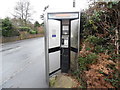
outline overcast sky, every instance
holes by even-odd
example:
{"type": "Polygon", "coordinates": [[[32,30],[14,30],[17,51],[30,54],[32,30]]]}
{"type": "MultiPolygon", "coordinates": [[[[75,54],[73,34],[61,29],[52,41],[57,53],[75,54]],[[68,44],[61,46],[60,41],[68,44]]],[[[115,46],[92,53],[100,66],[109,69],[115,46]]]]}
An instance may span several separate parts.
{"type": "MultiPolygon", "coordinates": [[[[40,16],[43,12],[44,7],[48,5],[51,6],[49,7],[54,9],[55,8],[72,8],[73,4],[73,0],[27,0],[30,1],[32,7],[35,12],[34,14],[33,12],[33,17],[32,15],[33,21],[31,22],[38,21],[41,23],[42,21],[40,18],[40,16]]],[[[1,0],[0,3],[0,18],[11,17],[12,19],[12,13],[14,13],[14,7],[16,6],[16,2],[20,1],[18,0],[1,0]]],[[[87,5],[87,0],[75,0],[76,2],[76,8],[80,8],[82,9],[86,7],[87,5]]]]}

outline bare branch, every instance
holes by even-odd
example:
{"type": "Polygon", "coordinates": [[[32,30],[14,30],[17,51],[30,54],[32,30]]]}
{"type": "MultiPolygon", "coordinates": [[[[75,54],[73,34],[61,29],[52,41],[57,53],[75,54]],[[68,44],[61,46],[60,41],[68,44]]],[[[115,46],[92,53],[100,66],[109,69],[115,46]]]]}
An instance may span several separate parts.
{"type": "Polygon", "coordinates": [[[32,15],[31,11],[32,11],[30,4],[30,2],[29,1],[21,0],[20,1],[16,3],[16,7],[14,8],[15,12],[15,15],[12,16],[22,19],[22,21],[21,19],[22,23],[26,25],[27,23],[27,21],[29,21],[32,15]]]}

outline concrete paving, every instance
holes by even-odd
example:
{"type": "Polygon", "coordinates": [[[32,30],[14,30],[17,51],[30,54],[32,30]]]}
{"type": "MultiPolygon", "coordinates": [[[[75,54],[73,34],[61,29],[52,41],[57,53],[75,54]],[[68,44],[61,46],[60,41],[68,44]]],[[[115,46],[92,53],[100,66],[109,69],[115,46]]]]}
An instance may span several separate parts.
{"type": "Polygon", "coordinates": [[[45,80],[46,80],[45,73],[45,61],[44,54],[45,56],[44,49],[44,38],[42,37],[43,38],[38,38],[23,40],[18,41],[14,42],[6,43],[2,44],[2,49],[0,50],[0,54],[2,51],[2,67],[0,66],[2,69],[2,73],[0,73],[0,77],[2,74],[2,81],[0,81],[3,88],[46,88],[48,87],[45,80]]]}
{"type": "Polygon", "coordinates": [[[72,78],[72,77],[67,75],[63,73],[58,73],[60,74],[55,75],[50,78],[50,84],[51,88],[76,88],[80,87],[80,84],[75,80],[77,79],[72,78]]]}

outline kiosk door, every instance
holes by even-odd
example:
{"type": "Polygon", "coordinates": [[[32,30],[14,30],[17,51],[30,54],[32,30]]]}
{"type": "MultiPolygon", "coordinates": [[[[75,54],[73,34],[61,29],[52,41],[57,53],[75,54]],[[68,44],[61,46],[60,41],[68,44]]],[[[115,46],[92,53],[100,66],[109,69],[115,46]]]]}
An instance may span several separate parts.
{"type": "Polygon", "coordinates": [[[56,20],[52,20],[50,19],[48,20],[49,34],[49,41],[48,39],[49,43],[49,51],[48,49],[49,54],[48,59],[49,57],[49,75],[50,75],[60,70],[60,21],[56,20]]]}

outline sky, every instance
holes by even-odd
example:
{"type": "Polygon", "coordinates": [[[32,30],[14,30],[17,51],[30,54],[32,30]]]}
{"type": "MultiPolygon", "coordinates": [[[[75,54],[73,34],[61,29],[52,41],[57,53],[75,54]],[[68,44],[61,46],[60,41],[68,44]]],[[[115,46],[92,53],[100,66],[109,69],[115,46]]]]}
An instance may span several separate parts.
{"type": "MultiPolygon", "coordinates": [[[[44,22],[40,19],[40,16],[43,12],[44,7],[48,5],[50,6],[48,7],[53,9],[56,8],[68,8],[68,9],[73,7],[73,0],[27,0],[30,1],[32,8],[34,12],[32,16],[32,20],[33,18],[32,22],[35,23],[33,22],[37,21],[40,23],[44,22]]],[[[21,1],[19,0],[1,0],[0,3],[0,18],[10,17],[13,18],[12,14],[14,13],[14,7],[16,6],[16,2],[21,1]]],[[[87,0],[75,0],[76,2],[76,8],[78,8],[83,9],[87,7],[87,0]]]]}

